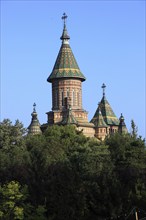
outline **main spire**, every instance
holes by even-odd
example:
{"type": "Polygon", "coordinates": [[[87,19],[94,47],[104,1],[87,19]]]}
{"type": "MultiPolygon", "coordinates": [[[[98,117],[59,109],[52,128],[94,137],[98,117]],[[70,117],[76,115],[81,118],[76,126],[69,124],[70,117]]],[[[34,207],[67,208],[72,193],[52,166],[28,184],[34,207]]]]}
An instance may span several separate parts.
{"type": "Polygon", "coordinates": [[[60,38],[62,41],[62,43],[70,43],[68,41],[70,38],[67,31],[66,24],[66,20],[68,16],[67,16],[65,12],[62,17],[62,20],[64,20],[64,26],[62,36],[60,38]]]}
{"type": "Polygon", "coordinates": [[[63,31],[62,35],[60,39],[62,40],[62,44],[56,60],[55,64],[51,73],[47,80],[48,82],[52,82],[54,80],[62,78],[77,78],[83,81],[86,79],[80,70],[76,60],[69,44],[69,40],[70,38],[67,32],[66,25],[67,14],[66,16],[65,12],[62,17],[62,19],[64,23],[63,31]]]}

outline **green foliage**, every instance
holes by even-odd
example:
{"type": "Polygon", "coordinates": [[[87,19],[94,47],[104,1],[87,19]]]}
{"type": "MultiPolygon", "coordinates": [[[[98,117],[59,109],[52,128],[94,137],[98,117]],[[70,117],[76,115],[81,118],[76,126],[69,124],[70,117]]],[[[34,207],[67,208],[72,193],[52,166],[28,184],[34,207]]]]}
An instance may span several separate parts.
{"type": "Polygon", "coordinates": [[[20,184],[19,183],[15,181],[12,181],[7,184],[5,184],[2,186],[0,186],[0,195],[1,199],[0,206],[0,215],[1,219],[5,220],[12,219],[22,220],[24,216],[24,212],[23,203],[25,199],[26,193],[26,188],[21,188],[20,184]]]}
{"type": "Polygon", "coordinates": [[[0,201],[0,213],[1,219],[52,220],[62,220],[66,219],[75,220],[99,220],[111,218],[116,219],[118,215],[124,220],[123,214],[128,213],[133,206],[139,207],[145,210],[146,206],[146,150],[144,140],[137,136],[134,129],[133,135],[129,134],[122,135],[117,133],[109,137],[103,142],[99,142],[94,138],[87,138],[82,133],[75,130],[74,126],[51,126],[41,135],[25,136],[25,130],[19,121],[13,125],[9,120],[5,120],[0,124],[1,132],[0,137],[1,141],[0,156],[0,184],[1,182],[0,195],[2,198],[0,201]]]}
{"type": "Polygon", "coordinates": [[[36,207],[33,206],[27,203],[26,205],[25,203],[24,215],[24,219],[29,220],[47,220],[47,217],[45,216],[46,210],[44,206],[40,205],[39,205],[36,207]]]}
{"type": "Polygon", "coordinates": [[[22,123],[19,122],[19,120],[16,120],[15,124],[13,126],[12,123],[9,119],[5,119],[6,120],[2,120],[4,121],[0,123],[0,148],[2,148],[6,150],[8,150],[16,145],[21,147],[23,144],[23,135],[25,135],[26,131],[26,129],[24,129],[22,123]]]}
{"type": "Polygon", "coordinates": [[[135,120],[131,120],[131,129],[132,129],[131,133],[133,138],[137,138],[137,135],[138,129],[134,121],[135,120]]]}
{"type": "Polygon", "coordinates": [[[117,178],[120,183],[119,188],[122,191],[121,198],[123,206],[123,210],[127,210],[131,208],[133,206],[139,206],[145,208],[145,206],[142,199],[145,193],[146,189],[146,181],[145,183],[146,175],[146,152],[144,140],[140,138],[136,138],[136,136],[132,136],[128,134],[122,135],[121,135],[117,133],[106,139],[106,143],[109,147],[109,149],[111,153],[111,158],[113,162],[115,167],[114,170],[116,174],[117,178]]]}
{"type": "Polygon", "coordinates": [[[26,129],[24,129],[22,124],[17,120],[16,121],[14,125],[12,123],[9,119],[5,119],[2,123],[0,123],[0,170],[0,178],[2,183],[7,182],[8,182],[15,179],[22,180],[24,175],[26,175],[26,169],[27,160],[29,160],[29,154],[26,148],[25,141],[25,137],[24,135],[26,131],[26,129]]]}

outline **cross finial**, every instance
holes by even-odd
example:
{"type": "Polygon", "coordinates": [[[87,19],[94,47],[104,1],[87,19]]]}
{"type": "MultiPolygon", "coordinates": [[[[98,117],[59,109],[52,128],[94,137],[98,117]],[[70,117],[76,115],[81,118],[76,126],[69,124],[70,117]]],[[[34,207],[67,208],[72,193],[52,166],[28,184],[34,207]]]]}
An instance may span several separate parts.
{"type": "Polygon", "coordinates": [[[36,103],[34,103],[33,106],[33,112],[36,112],[36,108],[34,107],[36,107],[36,103]]]}
{"type": "Polygon", "coordinates": [[[101,88],[103,89],[103,96],[105,96],[105,91],[106,85],[103,83],[101,88]]]}
{"type": "Polygon", "coordinates": [[[64,20],[64,25],[65,23],[65,22],[68,16],[67,17],[66,13],[63,13],[62,19],[64,20]]]}

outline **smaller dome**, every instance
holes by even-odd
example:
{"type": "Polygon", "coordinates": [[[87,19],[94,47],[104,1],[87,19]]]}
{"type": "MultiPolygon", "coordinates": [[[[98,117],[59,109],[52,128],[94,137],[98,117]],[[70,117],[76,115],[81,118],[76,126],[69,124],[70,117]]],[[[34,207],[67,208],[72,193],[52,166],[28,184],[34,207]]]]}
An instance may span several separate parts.
{"type": "Polygon", "coordinates": [[[42,132],[40,128],[40,124],[38,118],[37,117],[37,113],[35,108],[36,106],[35,102],[33,105],[33,110],[32,115],[31,113],[32,118],[31,122],[28,128],[28,134],[34,135],[37,134],[41,134],[42,132]]]}

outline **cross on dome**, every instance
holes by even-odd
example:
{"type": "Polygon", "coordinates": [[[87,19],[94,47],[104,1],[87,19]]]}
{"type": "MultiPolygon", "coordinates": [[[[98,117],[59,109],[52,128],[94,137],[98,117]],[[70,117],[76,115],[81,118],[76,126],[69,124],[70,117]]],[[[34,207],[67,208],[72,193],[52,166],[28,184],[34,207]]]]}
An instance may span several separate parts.
{"type": "Polygon", "coordinates": [[[33,106],[33,112],[36,112],[36,103],[34,103],[33,106]]]}
{"type": "Polygon", "coordinates": [[[106,85],[103,83],[101,88],[103,89],[103,95],[105,98],[105,91],[106,85]]]}
{"type": "Polygon", "coordinates": [[[63,13],[62,20],[64,20],[64,25],[65,23],[65,22],[68,16],[67,17],[66,13],[63,13]]]}

